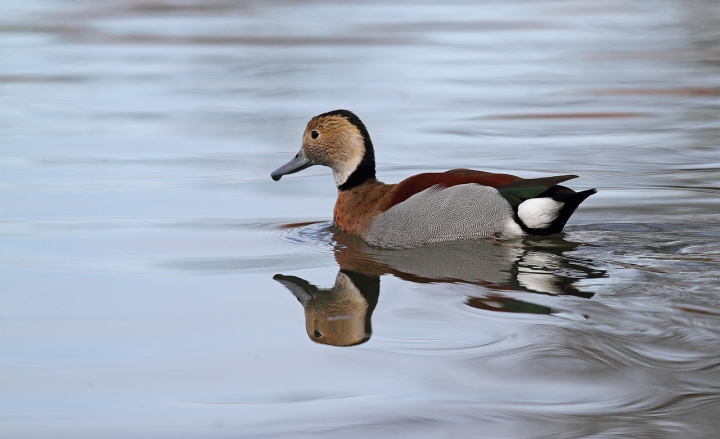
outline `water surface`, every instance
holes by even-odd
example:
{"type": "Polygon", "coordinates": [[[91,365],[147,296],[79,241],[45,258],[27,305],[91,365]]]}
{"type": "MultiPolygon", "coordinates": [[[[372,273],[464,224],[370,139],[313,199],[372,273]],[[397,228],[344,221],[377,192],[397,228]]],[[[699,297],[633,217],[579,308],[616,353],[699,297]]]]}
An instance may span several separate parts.
{"type": "Polygon", "coordinates": [[[720,261],[720,7],[712,1],[354,2],[111,1],[9,0],[0,5],[0,399],[1,437],[90,437],[228,437],[305,438],[327,437],[660,438],[715,438],[720,432],[720,261]],[[375,143],[379,178],[392,183],[415,173],[466,167],[530,177],[578,173],[571,188],[600,190],[582,205],[561,236],[505,242],[453,243],[399,251],[376,249],[335,230],[329,222],[336,193],[329,169],[316,167],[273,183],[268,173],[296,154],[305,122],[314,115],[338,108],[348,108],[363,118],[375,143]]]}

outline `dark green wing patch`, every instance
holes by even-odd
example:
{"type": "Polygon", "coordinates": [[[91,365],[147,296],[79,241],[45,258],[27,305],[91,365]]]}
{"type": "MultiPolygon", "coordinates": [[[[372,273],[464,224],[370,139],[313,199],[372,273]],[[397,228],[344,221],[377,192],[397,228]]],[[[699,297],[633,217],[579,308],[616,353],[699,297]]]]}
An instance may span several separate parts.
{"type": "Polygon", "coordinates": [[[515,208],[524,201],[539,196],[550,188],[562,182],[579,177],[575,175],[564,175],[562,176],[547,177],[532,179],[525,179],[519,180],[498,188],[499,193],[515,208]]]}

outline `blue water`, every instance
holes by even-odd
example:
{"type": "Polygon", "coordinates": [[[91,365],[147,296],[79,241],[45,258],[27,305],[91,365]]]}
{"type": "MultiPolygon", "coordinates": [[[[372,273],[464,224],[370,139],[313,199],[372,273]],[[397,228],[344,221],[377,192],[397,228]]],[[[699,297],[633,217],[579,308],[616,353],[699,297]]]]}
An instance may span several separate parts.
{"type": "Polygon", "coordinates": [[[716,438],[720,432],[720,243],[720,7],[711,1],[378,2],[83,1],[5,0],[0,7],[0,436],[4,438],[321,437],[472,438],[716,438]],[[404,251],[379,250],[334,230],[330,223],[336,191],[329,169],[315,167],[273,183],[268,174],[296,154],[306,121],[316,114],[339,108],[354,110],[367,125],[375,145],[379,178],[391,184],[415,173],[465,167],[529,177],[577,173],[573,189],[599,188],[574,215],[562,236],[521,241],[448,244],[404,251]]]}

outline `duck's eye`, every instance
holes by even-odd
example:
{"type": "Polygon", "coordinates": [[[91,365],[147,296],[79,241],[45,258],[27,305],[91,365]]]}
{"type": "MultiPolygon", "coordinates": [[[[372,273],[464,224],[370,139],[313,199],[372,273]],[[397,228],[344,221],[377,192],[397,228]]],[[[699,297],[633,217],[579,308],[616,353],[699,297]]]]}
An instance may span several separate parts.
{"type": "Polygon", "coordinates": [[[320,133],[316,130],[312,130],[314,131],[311,131],[311,137],[314,139],[318,138],[319,134],[320,133]]]}

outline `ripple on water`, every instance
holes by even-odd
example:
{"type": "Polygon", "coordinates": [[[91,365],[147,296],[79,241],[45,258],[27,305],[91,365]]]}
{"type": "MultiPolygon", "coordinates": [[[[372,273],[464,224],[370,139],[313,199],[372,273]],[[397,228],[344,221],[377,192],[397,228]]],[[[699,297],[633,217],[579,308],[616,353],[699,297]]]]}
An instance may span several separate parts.
{"type": "Polygon", "coordinates": [[[213,256],[185,258],[178,258],[158,263],[157,266],[165,269],[178,270],[198,274],[218,274],[267,273],[321,267],[332,265],[332,242],[329,222],[287,223],[280,221],[254,221],[244,225],[243,229],[253,230],[255,249],[250,249],[245,246],[242,253],[256,253],[252,256],[213,256]]]}

